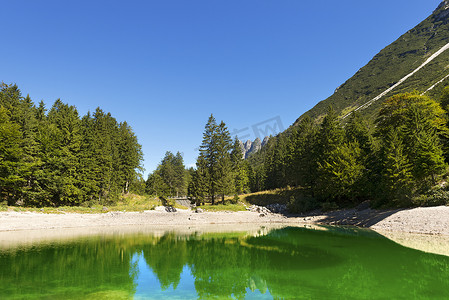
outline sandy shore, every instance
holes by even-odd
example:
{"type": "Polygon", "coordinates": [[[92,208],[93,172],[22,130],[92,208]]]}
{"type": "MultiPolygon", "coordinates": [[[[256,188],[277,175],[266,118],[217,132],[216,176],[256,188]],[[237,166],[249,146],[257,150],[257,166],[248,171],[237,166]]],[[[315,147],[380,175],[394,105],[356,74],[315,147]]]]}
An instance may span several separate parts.
{"type": "Polygon", "coordinates": [[[321,214],[297,216],[286,216],[279,214],[263,214],[248,211],[236,212],[208,212],[198,213],[188,210],[180,210],[170,213],[160,210],[140,212],[113,212],[98,214],[79,214],[75,213],[51,214],[28,212],[0,212],[0,232],[23,230],[72,228],[90,227],[95,228],[111,226],[124,226],[128,225],[141,226],[157,226],[161,225],[184,226],[215,224],[229,225],[234,224],[283,224],[287,225],[312,224],[353,225],[381,231],[386,231],[449,236],[449,207],[443,206],[436,207],[395,210],[350,209],[321,214]]]}
{"type": "Polygon", "coordinates": [[[279,214],[263,214],[249,211],[239,212],[210,212],[196,213],[189,210],[179,210],[173,214],[162,210],[139,212],[113,212],[98,214],[79,214],[75,213],[51,214],[28,212],[0,212],[0,249],[16,246],[24,246],[44,242],[61,242],[85,236],[100,235],[116,235],[149,233],[163,235],[170,231],[175,231],[179,234],[189,234],[201,232],[221,232],[242,231],[252,234],[258,234],[263,231],[290,226],[326,229],[319,224],[344,225],[352,225],[372,229],[392,240],[407,247],[449,256],[449,207],[442,206],[438,207],[406,209],[402,210],[376,210],[366,209],[362,210],[350,209],[321,214],[298,216],[286,216],[279,214]]]}
{"type": "Polygon", "coordinates": [[[180,226],[185,226],[215,224],[260,224],[283,223],[298,222],[297,218],[290,218],[277,214],[267,214],[261,217],[259,213],[246,211],[236,212],[208,212],[198,213],[188,210],[179,210],[176,212],[167,212],[160,210],[152,210],[154,211],[136,212],[113,212],[98,214],[81,214],[75,213],[53,214],[49,214],[29,212],[0,212],[0,232],[5,231],[10,231],[40,229],[47,229],[91,227],[120,226],[134,225],[137,226],[155,226],[159,225],[180,226]]]}

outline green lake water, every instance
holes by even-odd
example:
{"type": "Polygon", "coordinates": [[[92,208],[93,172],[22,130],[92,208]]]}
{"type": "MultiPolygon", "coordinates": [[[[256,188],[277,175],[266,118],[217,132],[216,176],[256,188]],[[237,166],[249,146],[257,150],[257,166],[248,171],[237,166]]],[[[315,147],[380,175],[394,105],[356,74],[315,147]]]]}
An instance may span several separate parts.
{"type": "Polygon", "coordinates": [[[290,228],[262,230],[263,234],[243,232],[178,234],[172,231],[161,235],[149,233],[89,236],[67,241],[46,242],[23,246],[0,248],[0,299],[208,299],[212,298],[265,299],[449,299],[449,256],[431,254],[404,247],[372,231],[346,227],[323,227],[319,229],[290,228]]]}

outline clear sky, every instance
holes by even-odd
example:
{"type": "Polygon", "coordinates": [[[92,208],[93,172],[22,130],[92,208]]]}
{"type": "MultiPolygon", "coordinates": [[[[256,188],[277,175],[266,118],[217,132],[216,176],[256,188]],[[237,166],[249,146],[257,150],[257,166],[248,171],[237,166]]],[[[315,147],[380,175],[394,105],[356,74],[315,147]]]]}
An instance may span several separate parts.
{"type": "Polygon", "coordinates": [[[81,116],[99,107],[109,112],[119,121],[126,121],[132,126],[143,148],[145,175],[154,170],[166,151],[183,152],[186,165],[194,165],[205,124],[212,112],[218,121],[222,120],[243,139],[253,139],[262,132],[255,128],[278,130],[289,126],[302,114],[333,93],[335,89],[369,61],[376,53],[423,20],[438,6],[441,0],[379,0],[375,1],[341,0],[302,1],[298,0],[196,0],[122,1],[0,0],[0,81],[18,84],[24,95],[28,94],[36,103],[43,99],[49,108],[57,98],[78,108],[81,116]]]}

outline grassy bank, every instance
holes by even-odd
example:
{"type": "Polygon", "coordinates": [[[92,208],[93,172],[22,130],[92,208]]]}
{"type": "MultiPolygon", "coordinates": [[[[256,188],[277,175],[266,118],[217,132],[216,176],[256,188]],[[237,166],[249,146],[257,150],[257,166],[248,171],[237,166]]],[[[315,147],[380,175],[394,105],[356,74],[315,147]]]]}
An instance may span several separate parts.
{"type": "MultiPolygon", "coordinates": [[[[160,199],[150,196],[143,196],[132,194],[121,196],[121,199],[114,204],[105,206],[104,205],[96,204],[89,207],[79,206],[44,207],[42,208],[7,206],[0,206],[0,211],[34,212],[49,213],[105,213],[113,211],[141,212],[147,210],[153,210],[157,206],[162,205],[160,199]]],[[[177,204],[176,203],[175,208],[185,209],[185,207],[177,204]]]]}
{"type": "Polygon", "coordinates": [[[282,189],[269,190],[253,193],[242,195],[239,196],[241,201],[248,204],[253,204],[261,206],[265,206],[271,204],[277,203],[282,204],[288,204],[292,197],[295,199],[302,197],[302,192],[301,188],[286,188],[282,189]]]}
{"type": "Polygon", "coordinates": [[[212,205],[208,203],[206,204],[200,207],[200,208],[205,210],[206,211],[214,212],[219,211],[234,211],[232,212],[239,211],[245,211],[246,209],[245,205],[243,203],[233,204],[227,204],[223,205],[223,204],[212,205]]]}

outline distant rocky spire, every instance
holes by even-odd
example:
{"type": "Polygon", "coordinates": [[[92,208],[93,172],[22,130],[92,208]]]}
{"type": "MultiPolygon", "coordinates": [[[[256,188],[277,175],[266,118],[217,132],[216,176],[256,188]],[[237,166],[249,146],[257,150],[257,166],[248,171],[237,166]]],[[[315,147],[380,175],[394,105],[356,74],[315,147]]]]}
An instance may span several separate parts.
{"type": "Polygon", "coordinates": [[[260,138],[256,138],[253,143],[251,140],[247,140],[244,144],[241,140],[240,143],[240,145],[242,149],[243,155],[244,158],[248,158],[249,156],[250,155],[259,151],[260,151],[261,148],[266,145],[269,139],[269,138],[267,135],[261,142],[260,138]]]}
{"type": "Polygon", "coordinates": [[[434,12],[433,12],[435,20],[439,21],[444,19],[448,17],[449,13],[449,0],[446,0],[442,1],[434,12]]]}

